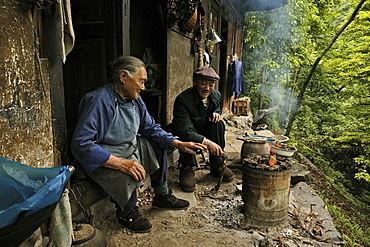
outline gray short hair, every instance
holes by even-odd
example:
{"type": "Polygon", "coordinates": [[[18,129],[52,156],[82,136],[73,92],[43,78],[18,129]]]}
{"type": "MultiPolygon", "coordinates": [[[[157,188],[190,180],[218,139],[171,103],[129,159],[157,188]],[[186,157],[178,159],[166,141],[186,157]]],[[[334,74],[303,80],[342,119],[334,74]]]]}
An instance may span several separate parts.
{"type": "Polygon", "coordinates": [[[145,66],[144,62],[137,58],[132,56],[122,56],[120,57],[119,57],[113,62],[112,67],[112,75],[111,79],[113,83],[115,83],[119,81],[120,74],[122,70],[126,70],[129,72],[127,76],[132,77],[132,75],[137,73],[139,67],[145,67],[145,66]]]}

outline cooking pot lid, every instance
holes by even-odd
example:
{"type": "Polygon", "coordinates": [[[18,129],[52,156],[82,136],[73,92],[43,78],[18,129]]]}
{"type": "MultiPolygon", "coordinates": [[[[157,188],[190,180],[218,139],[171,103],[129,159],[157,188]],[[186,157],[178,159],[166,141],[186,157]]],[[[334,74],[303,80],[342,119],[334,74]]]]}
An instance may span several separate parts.
{"type": "Polygon", "coordinates": [[[237,137],[238,140],[241,140],[245,142],[256,143],[267,143],[267,137],[252,137],[244,136],[242,137],[237,137]]]}

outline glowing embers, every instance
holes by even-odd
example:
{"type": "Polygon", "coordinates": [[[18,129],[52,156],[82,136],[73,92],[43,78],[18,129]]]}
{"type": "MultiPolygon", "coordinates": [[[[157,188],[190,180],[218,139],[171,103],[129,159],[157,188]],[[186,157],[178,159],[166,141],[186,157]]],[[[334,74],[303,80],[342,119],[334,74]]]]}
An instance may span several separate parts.
{"type": "Polygon", "coordinates": [[[265,170],[275,171],[276,170],[286,170],[291,168],[291,164],[289,159],[290,158],[277,156],[273,154],[269,154],[259,155],[255,153],[249,153],[243,160],[243,165],[258,169],[265,170]]]}

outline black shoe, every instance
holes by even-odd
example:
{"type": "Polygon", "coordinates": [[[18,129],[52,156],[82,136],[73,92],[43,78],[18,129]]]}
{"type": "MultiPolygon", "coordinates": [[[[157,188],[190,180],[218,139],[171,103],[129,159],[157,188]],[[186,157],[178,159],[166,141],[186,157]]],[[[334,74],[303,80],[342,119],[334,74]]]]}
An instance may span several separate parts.
{"type": "Polygon", "coordinates": [[[120,224],[129,229],[136,232],[141,233],[149,232],[152,228],[152,225],[148,219],[141,215],[137,206],[132,210],[131,210],[127,217],[118,217],[118,220],[120,224]]]}
{"type": "Polygon", "coordinates": [[[176,210],[185,209],[190,205],[188,201],[181,199],[176,198],[172,193],[172,190],[169,190],[169,194],[165,195],[156,195],[153,200],[152,204],[153,208],[166,209],[172,209],[176,210]]]}
{"type": "Polygon", "coordinates": [[[184,169],[180,169],[179,182],[180,180],[180,187],[183,191],[188,192],[193,192],[195,189],[196,184],[195,173],[193,169],[191,168],[186,168],[184,169]]]}

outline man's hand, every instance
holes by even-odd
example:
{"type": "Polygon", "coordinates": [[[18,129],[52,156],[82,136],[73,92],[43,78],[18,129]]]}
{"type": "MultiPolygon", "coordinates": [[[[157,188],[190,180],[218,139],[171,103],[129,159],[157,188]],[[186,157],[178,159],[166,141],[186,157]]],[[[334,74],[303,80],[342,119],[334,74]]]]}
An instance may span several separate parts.
{"type": "Polygon", "coordinates": [[[185,152],[191,154],[195,154],[196,152],[196,150],[203,150],[207,148],[205,145],[199,143],[189,142],[183,142],[176,139],[169,145],[172,147],[177,147],[180,151],[185,152]]]}
{"type": "Polygon", "coordinates": [[[210,122],[216,123],[222,120],[222,116],[219,114],[215,112],[213,114],[209,119],[210,122]]]}
{"type": "Polygon", "coordinates": [[[109,156],[111,157],[102,165],[105,167],[113,169],[118,170],[131,176],[132,176],[135,181],[141,181],[145,179],[146,174],[145,170],[142,165],[137,162],[138,161],[131,160],[127,160],[121,159],[113,155],[109,156]]]}
{"type": "Polygon", "coordinates": [[[207,139],[204,139],[203,144],[207,146],[207,148],[212,155],[218,156],[222,156],[224,153],[221,147],[217,144],[207,139]]]}

